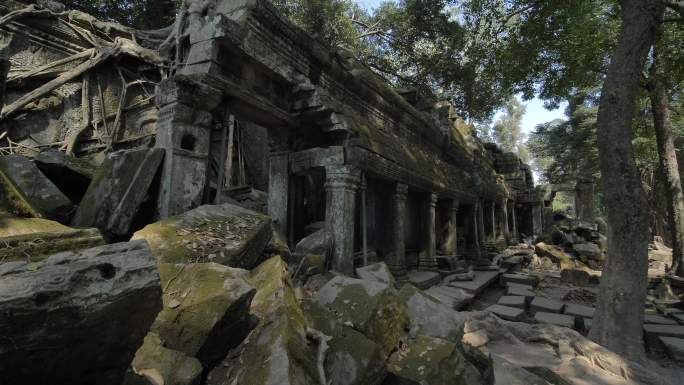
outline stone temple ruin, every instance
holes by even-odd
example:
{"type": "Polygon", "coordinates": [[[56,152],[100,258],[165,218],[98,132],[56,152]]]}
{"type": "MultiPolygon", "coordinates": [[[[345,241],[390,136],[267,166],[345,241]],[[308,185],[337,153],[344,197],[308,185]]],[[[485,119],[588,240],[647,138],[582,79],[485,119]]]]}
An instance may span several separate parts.
{"type": "Polygon", "coordinates": [[[385,261],[400,280],[410,269],[435,269],[438,256],[474,256],[525,235],[541,234],[541,195],[534,188],[529,169],[514,154],[501,152],[494,144],[482,144],[448,104],[428,102],[412,91],[396,91],[345,52],[331,52],[277,14],[272,7],[257,1],[248,11],[239,2],[220,2],[211,7],[192,9],[174,41],[97,20],[76,11],[59,16],[40,13],[13,18],[10,12],[20,4],[12,1],[3,5],[3,59],[10,65],[4,81],[3,151],[32,157],[52,148],[99,166],[108,153],[111,161],[153,177],[158,164],[161,170],[156,180],[135,180],[142,185],[105,203],[108,189],[85,195],[86,185],[64,180],[53,181],[78,208],[70,223],[79,227],[98,227],[113,238],[130,235],[137,210],[144,204],[146,219],[171,217],[203,204],[267,195],[267,212],[290,246],[294,246],[321,222],[329,237],[330,268],[348,274],[366,258],[385,261]],[[93,210],[127,218],[106,222],[93,210]],[[152,148],[164,151],[134,155],[134,150],[152,148]]]}
{"type": "MultiPolygon", "coordinates": [[[[70,346],[74,353],[64,359],[6,345],[0,336],[0,359],[20,366],[23,360],[45,360],[52,373],[0,371],[0,379],[33,378],[38,383],[56,377],[57,383],[87,383],[96,370],[98,383],[120,383],[123,373],[112,369],[116,365],[128,367],[145,334],[144,344],[131,364],[135,373],[154,383],[320,383],[309,379],[336,372],[334,384],[379,383],[387,370],[395,378],[428,381],[402,371],[403,361],[420,357],[392,355],[409,319],[421,327],[415,345],[438,345],[446,357],[461,357],[453,372],[482,384],[481,373],[491,373],[491,361],[432,340],[459,337],[464,333],[455,326],[430,326],[434,320],[463,325],[463,317],[405,284],[398,297],[426,302],[430,317],[396,302],[394,284],[408,282],[423,290],[440,281],[442,276],[467,271],[469,265],[492,267],[491,257],[509,245],[543,234],[551,198],[546,190],[535,187],[529,166],[491,143],[482,143],[449,104],[420,96],[414,90],[396,90],[344,50],[332,52],[278,14],[267,0],[185,1],[174,26],[158,31],[138,31],[79,12],[66,10],[58,2],[30,5],[15,0],[0,3],[0,288],[4,279],[26,289],[17,293],[0,293],[0,308],[11,307],[18,315],[65,305],[52,300],[54,293],[67,293],[75,281],[80,291],[87,286],[87,298],[103,290],[98,279],[108,280],[109,300],[96,309],[85,305],[81,310],[87,322],[43,331],[54,345],[70,346]],[[250,367],[223,372],[249,357],[251,363],[270,362],[275,351],[297,357],[311,339],[328,346],[320,333],[334,335],[331,350],[343,349],[338,340],[369,347],[374,357],[358,358],[358,382],[333,361],[326,360],[325,371],[307,360],[291,359],[277,364],[298,375],[288,381],[264,382],[264,375],[250,367]],[[122,355],[105,370],[93,341],[80,351],[69,338],[95,330],[99,319],[117,320],[108,338],[137,340],[128,350],[121,343],[108,352],[122,355]],[[337,276],[317,294],[317,305],[311,308],[298,307],[286,267],[324,275],[329,271],[360,279],[337,276]],[[361,318],[328,285],[363,285],[381,316],[361,318]],[[342,337],[321,319],[316,306],[324,306],[342,315],[349,313],[357,327],[342,337]],[[192,318],[192,310],[203,305],[184,296],[193,290],[212,297],[204,319],[192,318]],[[138,316],[126,319],[126,312],[116,312],[119,296],[131,300],[130,291],[144,299],[125,306],[138,316]],[[89,371],[69,373],[67,359],[85,354],[89,371]],[[67,269],[72,279],[46,286],[40,283],[67,269]],[[377,271],[367,266],[383,261],[389,271],[377,271]],[[379,279],[389,290],[362,278],[379,279]],[[124,259],[107,262],[107,256],[125,255],[124,259]],[[235,289],[221,294],[206,294],[227,287],[235,289]],[[389,360],[388,368],[380,369],[371,366],[389,360]],[[250,323],[253,316],[263,321],[257,327],[250,323]]],[[[10,327],[20,341],[33,341],[32,333],[0,315],[0,327],[10,327]]],[[[614,374],[644,375],[638,366],[621,366],[614,374]]],[[[471,322],[499,328],[504,321],[481,318],[471,322]]],[[[578,199],[578,211],[589,212],[578,199]]]]}

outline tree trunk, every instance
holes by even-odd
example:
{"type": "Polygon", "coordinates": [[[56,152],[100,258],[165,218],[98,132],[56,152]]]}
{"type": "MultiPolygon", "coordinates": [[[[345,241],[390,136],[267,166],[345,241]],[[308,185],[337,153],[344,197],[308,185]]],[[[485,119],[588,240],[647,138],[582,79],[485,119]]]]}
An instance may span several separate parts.
{"type": "Polygon", "coordinates": [[[650,80],[647,86],[651,102],[655,130],[658,148],[659,158],[666,198],[669,224],[673,249],[671,273],[684,277],[684,267],[682,263],[684,244],[684,196],[680,179],[678,163],[675,150],[669,106],[669,100],[666,88],[666,70],[662,55],[663,51],[662,34],[662,24],[658,29],[652,53],[653,61],[650,73],[650,80]]]}
{"type": "Polygon", "coordinates": [[[659,0],[622,0],[622,29],[603,86],[597,120],[597,138],[604,196],[608,221],[608,253],[601,281],[597,307],[590,335],[592,340],[627,358],[640,360],[644,357],[643,336],[643,310],[645,301],[648,263],[647,257],[649,236],[646,198],[633,155],[631,130],[640,78],[647,54],[653,42],[657,25],[661,22],[663,6],[659,0]]]}

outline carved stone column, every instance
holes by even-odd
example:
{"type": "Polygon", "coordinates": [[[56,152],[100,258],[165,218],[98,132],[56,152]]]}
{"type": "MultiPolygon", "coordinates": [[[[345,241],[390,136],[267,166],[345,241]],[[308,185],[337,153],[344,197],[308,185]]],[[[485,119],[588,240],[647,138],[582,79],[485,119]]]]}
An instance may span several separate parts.
{"type": "Polygon", "coordinates": [[[483,249],[486,242],[486,238],[484,222],[484,203],[481,199],[477,204],[478,229],[479,241],[480,248],[483,249]]]}
{"type": "Polygon", "coordinates": [[[519,236],[517,224],[517,216],[516,205],[515,201],[513,201],[512,206],[512,232],[514,241],[519,242],[519,236]]]}
{"type": "Polygon", "coordinates": [[[330,248],[331,252],[332,269],[343,274],[352,275],[354,270],[353,256],[354,252],[354,241],[356,192],[359,184],[360,173],[357,168],[346,165],[326,166],[326,201],[325,228],[332,244],[330,248]]]}
{"type": "Polygon", "coordinates": [[[491,211],[491,240],[494,244],[496,241],[498,236],[497,232],[496,219],[496,205],[495,201],[491,201],[490,209],[491,211]]]}
{"type": "Polygon", "coordinates": [[[268,206],[268,213],[271,217],[274,225],[281,232],[283,236],[287,237],[289,190],[289,152],[287,148],[287,144],[274,138],[270,138],[269,171],[268,206]]]}
{"type": "Polygon", "coordinates": [[[457,256],[457,241],[458,243],[457,235],[457,216],[459,205],[458,200],[452,200],[448,208],[448,214],[446,226],[447,237],[444,241],[444,249],[445,255],[453,256],[457,256]]]}
{"type": "Polygon", "coordinates": [[[543,231],[543,226],[542,205],[540,202],[532,203],[532,213],[533,235],[537,236],[541,235],[543,231]]]}
{"type": "Polygon", "coordinates": [[[159,84],[156,91],[157,104],[160,110],[156,136],[155,146],[165,150],[158,201],[158,217],[163,218],[184,212],[201,204],[206,183],[212,118],[211,112],[221,101],[222,92],[210,86],[201,79],[185,79],[178,81],[174,78],[167,78],[159,84]]]}
{"type": "Polygon", "coordinates": [[[502,221],[502,225],[503,235],[507,242],[510,240],[510,234],[508,212],[508,199],[506,198],[502,200],[501,207],[502,221]]]}
{"type": "Polygon", "coordinates": [[[481,258],[481,254],[479,222],[478,217],[479,219],[479,201],[476,201],[473,206],[472,215],[472,220],[474,240],[474,244],[475,254],[477,258],[481,258]]]}
{"type": "Polygon", "coordinates": [[[425,231],[426,241],[425,249],[419,261],[419,270],[429,270],[433,271],[437,270],[436,251],[436,205],[438,197],[436,193],[431,193],[428,198],[426,207],[427,211],[425,231]]]}
{"type": "Polygon", "coordinates": [[[406,202],[408,190],[408,185],[397,183],[395,192],[393,195],[393,251],[388,266],[392,273],[395,279],[398,283],[405,282],[407,271],[405,256],[405,231],[406,209],[406,202]]]}

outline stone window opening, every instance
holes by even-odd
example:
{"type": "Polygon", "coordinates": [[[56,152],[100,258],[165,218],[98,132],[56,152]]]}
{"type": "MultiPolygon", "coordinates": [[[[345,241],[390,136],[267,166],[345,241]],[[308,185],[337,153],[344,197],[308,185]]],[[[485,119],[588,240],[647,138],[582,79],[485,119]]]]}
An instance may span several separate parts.
{"type": "Polygon", "coordinates": [[[181,137],[180,146],[181,149],[193,152],[195,151],[196,141],[196,139],[194,135],[186,133],[181,137]]]}

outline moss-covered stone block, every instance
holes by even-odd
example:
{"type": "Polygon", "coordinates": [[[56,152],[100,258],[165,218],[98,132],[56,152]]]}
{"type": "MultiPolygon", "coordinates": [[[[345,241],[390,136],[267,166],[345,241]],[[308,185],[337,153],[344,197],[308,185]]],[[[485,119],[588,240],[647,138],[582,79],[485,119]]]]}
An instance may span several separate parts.
{"type": "Polygon", "coordinates": [[[269,217],[259,213],[231,204],[205,205],[175,216],[148,225],[134,234],[132,239],[146,239],[160,263],[214,262],[229,266],[250,269],[256,265],[272,235],[269,217]]]}
{"type": "MultiPolygon", "coordinates": [[[[155,332],[150,332],[145,338],[143,344],[137,352],[132,362],[133,371],[139,376],[148,381],[138,381],[138,383],[173,385],[196,385],[200,383],[202,371],[202,365],[196,358],[187,355],[182,352],[164,347],[160,338],[155,332]]],[[[126,384],[134,383],[134,381],[127,378],[126,384]]]]}
{"type": "Polygon", "coordinates": [[[409,342],[407,346],[392,355],[387,365],[389,374],[384,384],[389,385],[441,385],[445,384],[456,385],[484,385],[484,381],[476,368],[468,361],[457,347],[456,343],[442,339],[419,335],[416,339],[409,342]]]}
{"type": "Polygon", "coordinates": [[[411,336],[424,335],[448,340],[454,342],[462,340],[465,317],[460,313],[452,309],[410,284],[405,284],[398,293],[398,297],[401,302],[405,304],[410,323],[410,332],[411,336]]]}
{"type": "Polygon", "coordinates": [[[0,157],[0,205],[3,211],[19,215],[48,218],[66,222],[73,211],[73,204],[38,168],[30,159],[20,155],[9,155],[0,157]]]}
{"type": "Polygon", "coordinates": [[[331,385],[368,385],[381,384],[385,376],[384,364],[386,359],[379,345],[367,338],[359,332],[340,323],[332,313],[313,302],[308,302],[304,307],[306,316],[312,327],[331,337],[324,364],[325,370],[331,385]]]}
{"type": "Polygon", "coordinates": [[[0,249],[0,261],[7,262],[21,260],[28,260],[32,262],[42,261],[52,254],[64,251],[74,251],[102,245],[106,242],[97,229],[74,229],[63,225],[57,222],[40,218],[22,218],[0,213],[0,244],[4,245],[0,249]]]}
{"type": "Polygon", "coordinates": [[[221,364],[209,373],[206,383],[210,385],[229,384],[270,385],[320,385],[315,359],[317,353],[315,346],[311,346],[307,339],[307,323],[291,284],[287,264],[278,256],[274,256],[261,264],[250,274],[249,281],[257,290],[251,304],[251,313],[259,319],[258,325],[241,345],[232,351],[221,364]]]}
{"type": "Polygon", "coordinates": [[[159,264],[160,281],[164,291],[163,300],[164,306],[151,328],[152,332],[158,334],[164,346],[181,352],[192,357],[197,357],[205,367],[211,366],[222,359],[229,350],[239,344],[247,336],[249,321],[249,310],[252,299],[256,291],[246,280],[248,272],[214,263],[202,264],[159,264]]]}
{"type": "Polygon", "coordinates": [[[368,338],[380,345],[385,356],[401,345],[401,341],[405,339],[409,320],[406,307],[398,298],[394,289],[378,282],[356,279],[337,275],[319,290],[315,297],[315,302],[328,310],[337,317],[343,324],[351,326],[363,333],[368,338]]]}

